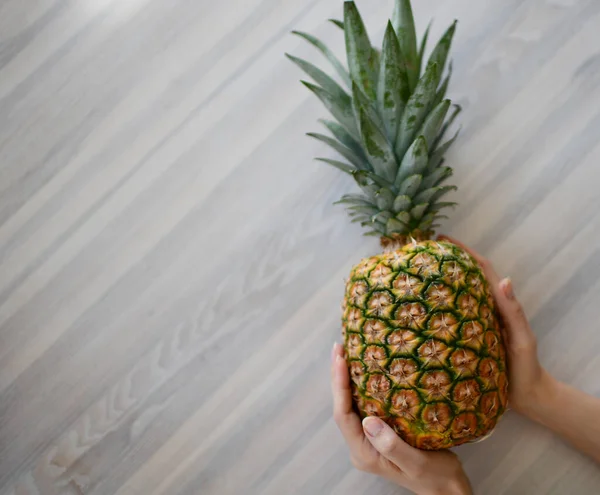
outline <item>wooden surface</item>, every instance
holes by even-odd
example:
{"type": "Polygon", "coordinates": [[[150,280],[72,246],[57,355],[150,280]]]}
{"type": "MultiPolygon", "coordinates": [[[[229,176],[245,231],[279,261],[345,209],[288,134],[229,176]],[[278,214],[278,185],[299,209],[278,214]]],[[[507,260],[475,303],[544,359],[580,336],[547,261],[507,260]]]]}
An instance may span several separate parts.
{"type": "MultiPolygon", "coordinates": [[[[2,0],[0,12],[0,494],[41,494],[372,495],[401,493],[395,486],[351,469],[346,448],[331,419],[328,366],[330,348],[339,331],[339,305],[345,274],[362,257],[377,252],[377,241],[363,237],[332,202],[353,184],[311,158],[328,152],[303,134],[316,129],[325,109],[299,84],[300,72],[282,56],[286,50],[320,64],[319,53],[288,32],[295,27],[319,35],[341,55],[342,34],[324,19],[341,16],[341,0],[2,0]]],[[[417,0],[419,32],[433,14],[436,38],[455,16],[460,22],[454,52],[455,77],[449,94],[464,107],[462,137],[449,156],[460,190],[456,197],[461,204],[444,228],[492,258],[501,272],[512,275],[539,338],[543,362],[555,375],[593,394],[600,395],[600,173],[600,2],[593,0],[417,0]]],[[[459,449],[477,494],[599,494],[600,470],[546,431],[509,412],[491,440],[459,449]]],[[[358,2],[375,39],[380,40],[392,1],[364,0],[358,2]]]]}

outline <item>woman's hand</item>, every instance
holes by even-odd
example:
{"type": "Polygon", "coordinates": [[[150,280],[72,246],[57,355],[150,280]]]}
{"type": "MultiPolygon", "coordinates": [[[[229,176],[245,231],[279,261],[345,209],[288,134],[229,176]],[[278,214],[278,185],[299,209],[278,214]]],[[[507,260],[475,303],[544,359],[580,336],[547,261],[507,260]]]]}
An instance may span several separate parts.
{"type": "Polygon", "coordinates": [[[349,373],[341,345],[335,344],[332,353],[332,388],[334,403],[334,418],[350,449],[351,460],[354,466],[360,470],[381,476],[420,495],[468,495],[472,493],[469,482],[456,455],[448,451],[442,452],[427,452],[416,449],[403,442],[387,424],[375,417],[367,417],[362,423],[353,409],[349,373]]]}
{"type": "Polygon", "coordinates": [[[490,289],[495,300],[504,325],[503,333],[508,355],[509,395],[509,407],[524,415],[531,415],[535,406],[544,398],[548,396],[555,384],[555,380],[543,369],[538,359],[536,338],[530,326],[522,307],[515,297],[511,281],[508,277],[501,279],[494,269],[490,261],[458,241],[445,236],[438,236],[439,240],[446,240],[460,247],[473,256],[480,265],[490,285],[490,289]]]}
{"type": "Polygon", "coordinates": [[[578,450],[585,453],[600,464],[600,398],[594,397],[556,380],[541,366],[537,356],[536,339],[530,327],[524,312],[514,295],[510,279],[501,279],[494,270],[490,262],[455,240],[445,237],[443,238],[467,250],[481,265],[489,282],[505,327],[505,339],[507,344],[509,381],[509,403],[512,408],[533,420],[549,428],[570,443],[578,450]]]}

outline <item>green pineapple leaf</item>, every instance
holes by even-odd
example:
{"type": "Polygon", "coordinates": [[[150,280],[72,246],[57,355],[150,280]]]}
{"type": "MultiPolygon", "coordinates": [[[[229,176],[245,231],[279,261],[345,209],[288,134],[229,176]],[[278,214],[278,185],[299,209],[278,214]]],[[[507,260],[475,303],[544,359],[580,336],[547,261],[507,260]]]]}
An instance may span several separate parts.
{"type": "Polygon", "coordinates": [[[428,149],[432,149],[445,119],[451,104],[450,100],[445,100],[435,107],[433,111],[428,115],[422,127],[418,133],[419,135],[424,137],[428,147],[428,149]]]}
{"type": "Polygon", "coordinates": [[[328,136],[323,135],[318,133],[307,133],[307,135],[320,141],[328,145],[340,154],[359,170],[363,170],[366,164],[362,161],[349,149],[344,146],[334,139],[328,136]]]}
{"type": "Polygon", "coordinates": [[[328,47],[317,38],[307,33],[299,31],[292,31],[292,34],[296,35],[304,39],[314,46],[327,58],[341,78],[348,87],[351,87],[351,79],[347,70],[328,47]]]}
{"type": "Polygon", "coordinates": [[[359,223],[360,221],[361,225],[363,225],[370,220],[370,216],[366,215],[362,215],[352,216],[351,214],[352,221],[351,219],[351,223],[359,223]]]}
{"type": "Polygon", "coordinates": [[[410,93],[405,66],[400,49],[399,43],[391,22],[389,22],[384,37],[377,94],[378,98],[378,110],[383,119],[384,126],[392,146],[394,146],[397,134],[398,125],[410,93]]]}
{"type": "Polygon", "coordinates": [[[434,49],[428,61],[428,66],[430,65],[437,64],[438,68],[438,73],[436,81],[436,88],[441,79],[449,52],[456,29],[457,21],[453,21],[455,22],[448,28],[434,49]]]}
{"type": "Polygon", "coordinates": [[[380,129],[370,120],[366,112],[362,109],[359,110],[360,128],[360,132],[365,151],[375,173],[390,182],[394,181],[397,168],[397,164],[395,158],[394,153],[390,145],[380,129]]]}
{"type": "Polygon", "coordinates": [[[425,231],[433,228],[433,223],[435,219],[434,214],[430,213],[429,213],[425,215],[419,220],[419,228],[423,231],[425,231]]]}
{"type": "Polygon", "coordinates": [[[370,206],[374,206],[374,204],[369,201],[366,197],[358,194],[346,194],[339,200],[333,203],[334,205],[341,204],[357,205],[370,206]]]}
{"type": "Polygon", "coordinates": [[[293,31],[317,48],[328,59],[342,79],[342,83],[308,61],[286,54],[290,60],[300,67],[315,83],[302,81],[321,101],[332,115],[332,119],[319,121],[328,129],[328,135],[313,133],[307,134],[323,142],[338,152],[343,158],[316,158],[352,176],[360,189],[361,193],[344,195],[336,204],[344,204],[351,220],[367,228],[366,235],[383,236],[397,234],[419,238],[429,236],[437,225],[435,221],[445,218],[439,211],[456,205],[441,198],[457,187],[445,184],[453,172],[451,167],[444,166],[444,155],[457,138],[458,132],[449,140],[445,137],[461,109],[446,99],[452,75],[452,65],[449,54],[456,28],[456,22],[449,27],[427,57],[431,31],[431,22],[421,39],[417,39],[410,0],[396,0],[392,20],[387,24],[381,50],[372,46],[364,23],[354,1],[345,0],[344,5],[344,20],[328,19],[333,24],[344,31],[348,70],[322,42],[313,36],[299,31],[293,31]]]}
{"type": "Polygon", "coordinates": [[[453,175],[453,170],[449,167],[438,167],[432,172],[424,178],[421,187],[424,189],[428,189],[437,186],[442,182],[453,175]]]}
{"type": "Polygon", "coordinates": [[[429,207],[429,203],[420,203],[422,204],[418,204],[410,210],[410,214],[413,219],[418,221],[421,219],[428,208],[429,207]]]}
{"type": "Polygon", "coordinates": [[[419,136],[413,143],[405,155],[401,163],[396,176],[394,184],[399,188],[405,179],[416,174],[421,174],[427,167],[429,160],[427,146],[425,138],[423,136],[419,136]]]}
{"type": "Polygon", "coordinates": [[[403,211],[396,214],[396,219],[407,227],[410,223],[411,217],[410,218],[410,213],[406,211],[403,211]]]}
{"type": "Polygon", "coordinates": [[[380,116],[371,102],[361,89],[357,83],[353,81],[352,86],[352,103],[357,125],[360,130],[360,110],[364,111],[369,119],[381,130],[383,130],[383,123],[380,116]]]}
{"type": "Polygon", "coordinates": [[[439,211],[445,208],[453,208],[455,207],[459,204],[455,202],[439,202],[434,204],[430,207],[430,211],[434,212],[434,213],[439,211]]]}
{"type": "Polygon", "coordinates": [[[380,233],[383,236],[386,232],[386,228],[385,224],[378,221],[374,221],[370,219],[360,224],[362,225],[360,226],[369,226],[380,233]]]}
{"type": "Polygon", "coordinates": [[[348,213],[348,215],[351,219],[351,223],[352,223],[362,222],[369,218],[368,216],[363,214],[364,215],[358,214],[348,213]]]}
{"type": "Polygon", "coordinates": [[[362,214],[368,215],[370,217],[378,213],[379,211],[377,207],[369,206],[355,206],[347,208],[351,213],[350,212],[351,215],[362,214]]]}
{"type": "Polygon", "coordinates": [[[358,158],[366,163],[367,159],[360,143],[341,125],[339,123],[323,119],[319,119],[319,122],[323,124],[333,135],[339,142],[354,152],[358,158]]]}
{"type": "Polygon", "coordinates": [[[432,21],[430,21],[423,36],[418,54],[418,73],[420,76],[423,66],[423,61],[427,43],[429,36],[430,30],[432,26],[432,21]]]}
{"type": "Polygon", "coordinates": [[[375,47],[373,47],[373,52],[375,59],[375,63],[374,63],[376,70],[376,74],[378,74],[378,71],[381,63],[382,51],[375,47]]]}
{"type": "Polygon", "coordinates": [[[445,187],[441,186],[425,189],[418,193],[414,200],[415,203],[432,203],[437,196],[437,194],[445,187]]]}
{"type": "Polygon", "coordinates": [[[346,48],[350,73],[352,80],[358,83],[367,96],[372,100],[376,100],[376,92],[377,72],[376,57],[367,33],[366,28],[355,4],[352,0],[344,2],[344,19],[346,48]]]}
{"type": "Polygon", "coordinates": [[[339,99],[334,98],[333,96],[322,88],[306,81],[301,81],[305,86],[317,96],[337,121],[345,127],[351,135],[358,136],[358,130],[357,130],[352,109],[352,103],[350,97],[339,99]]]}
{"type": "Polygon", "coordinates": [[[418,174],[411,176],[404,180],[399,189],[399,195],[405,195],[410,197],[414,197],[420,186],[422,181],[422,175],[418,174]]]}
{"type": "Polygon", "coordinates": [[[371,220],[373,221],[386,223],[389,219],[393,218],[393,214],[388,211],[379,211],[379,212],[372,216],[371,220]]]}
{"type": "MultiPolygon", "coordinates": [[[[388,189],[392,191],[396,191],[394,184],[386,180],[382,177],[372,172],[368,171],[364,171],[364,174],[375,184],[383,188],[388,189]]],[[[363,173],[363,171],[360,172],[363,173]]]]}
{"type": "Polygon", "coordinates": [[[350,223],[361,223],[369,221],[372,216],[366,213],[350,212],[348,212],[348,216],[352,219],[350,223]]]}
{"type": "Polygon", "coordinates": [[[416,86],[419,78],[418,65],[417,39],[412,9],[410,0],[396,0],[394,11],[392,18],[392,24],[397,35],[402,53],[406,62],[408,81],[411,92],[416,86]]]}
{"type": "Polygon", "coordinates": [[[441,197],[450,192],[457,190],[457,186],[442,186],[440,187],[439,187],[437,192],[431,197],[431,203],[434,203],[438,201],[441,197]]]}
{"type": "Polygon", "coordinates": [[[433,150],[435,150],[439,144],[443,139],[447,131],[451,126],[456,118],[460,113],[462,111],[462,107],[459,105],[454,105],[454,109],[451,115],[443,126],[434,144],[433,150]]]}
{"type": "Polygon", "coordinates": [[[432,172],[438,168],[443,162],[444,156],[447,151],[452,145],[458,137],[460,130],[460,128],[451,139],[443,144],[438,148],[435,151],[431,156],[428,167],[427,171],[432,172]]]}
{"type": "Polygon", "coordinates": [[[315,158],[315,160],[328,164],[344,172],[352,175],[356,171],[355,167],[339,161],[326,158],[315,158]]]}
{"type": "Polygon", "coordinates": [[[380,189],[380,186],[373,184],[368,175],[367,171],[358,171],[353,174],[353,179],[354,177],[356,183],[373,203],[376,204],[380,189]]]}
{"type": "Polygon", "coordinates": [[[342,102],[346,102],[350,103],[350,97],[339,84],[323,71],[312,64],[304,60],[286,53],[286,57],[298,66],[329,94],[330,94],[333,99],[342,102]]]}
{"type": "Polygon", "coordinates": [[[426,72],[420,80],[415,91],[410,98],[403,113],[399,128],[395,149],[397,157],[401,159],[404,155],[416,136],[427,114],[428,109],[435,95],[437,86],[437,64],[428,65],[426,72]]]}
{"type": "Polygon", "coordinates": [[[383,188],[378,192],[377,201],[377,207],[381,210],[391,210],[395,199],[395,195],[388,189],[383,188]]]}
{"type": "Polygon", "coordinates": [[[385,230],[385,234],[390,235],[397,233],[402,235],[408,233],[409,230],[407,225],[398,220],[394,218],[392,218],[387,221],[385,230]]]}
{"type": "MultiPolygon", "coordinates": [[[[439,220],[448,220],[449,218],[448,216],[444,215],[435,215],[433,218],[434,221],[439,220]]],[[[436,229],[441,226],[440,225],[439,223],[435,223],[431,226],[432,229],[436,229]]]]}
{"type": "Polygon", "coordinates": [[[408,210],[412,203],[412,201],[410,197],[406,195],[401,195],[396,197],[393,204],[392,209],[395,213],[399,213],[399,212],[408,210]]]}
{"type": "Polygon", "coordinates": [[[434,99],[432,106],[434,108],[442,102],[446,96],[453,70],[452,61],[450,61],[449,66],[448,73],[438,90],[434,99]]]}
{"type": "Polygon", "coordinates": [[[332,23],[342,30],[344,30],[344,24],[341,20],[335,19],[328,19],[328,21],[332,23]]]}

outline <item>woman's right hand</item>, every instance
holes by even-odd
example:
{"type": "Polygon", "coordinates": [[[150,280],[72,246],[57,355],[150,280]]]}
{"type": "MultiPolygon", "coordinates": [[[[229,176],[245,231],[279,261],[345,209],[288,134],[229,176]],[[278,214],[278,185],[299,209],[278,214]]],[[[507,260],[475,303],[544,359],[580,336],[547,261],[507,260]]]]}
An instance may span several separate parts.
{"type": "Polygon", "coordinates": [[[503,334],[508,356],[509,394],[509,407],[524,415],[532,415],[535,406],[541,398],[545,398],[550,394],[555,382],[553,378],[544,370],[539,361],[537,351],[537,341],[521,305],[515,297],[511,280],[507,278],[501,279],[494,269],[490,261],[468,247],[456,240],[445,236],[439,236],[439,240],[446,240],[460,247],[473,256],[480,265],[490,285],[490,289],[494,298],[504,326],[503,334]]]}

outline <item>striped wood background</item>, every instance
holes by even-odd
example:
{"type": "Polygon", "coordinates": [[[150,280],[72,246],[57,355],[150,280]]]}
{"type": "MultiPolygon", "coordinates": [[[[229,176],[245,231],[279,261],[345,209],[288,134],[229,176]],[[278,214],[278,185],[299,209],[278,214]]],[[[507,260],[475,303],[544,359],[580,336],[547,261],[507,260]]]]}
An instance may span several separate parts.
{"type": "MultiPolygon", "coordinates": [[[[343,276],[363,256],[377,252],[377,241],[363,238],[333,201],[352,184],[311,158],[328,151],[303,135],[326,113],[298,82],[302,74],[283,57],[285,50],[318,62],[318,53],[288,32],[294,28],[316,33],[341,54],[342,36],[324,19],[341,16],[341,0],[2,0],[0,8],[0,494],[63,494],[350,495],[399,493],[394,486],[353,470],[330,416],[328,354],[337,332],[343,276]]],[[[453,98],[464,106],[462,138],[448,158],[455,168],[461,205],[443,228],[493,258],[501,272],[512,275],[540,340],[543,361],[557,376],[595,394],[600,394],[600,333],[597,320],[600,291],[600,1],[591,0],[417,0],[418,30],[434,15],[436,38],[455,16],[460,20],[454,55],[453,98]]],[[[600,492],[600,471],[547,432],[510,413],[490,441],[459,449],[478,494],[587,494],[600,492]]],[[[385,19],[391,12],[391,0],[358,1],[374,38],[381,39],[385,19]]]]}

